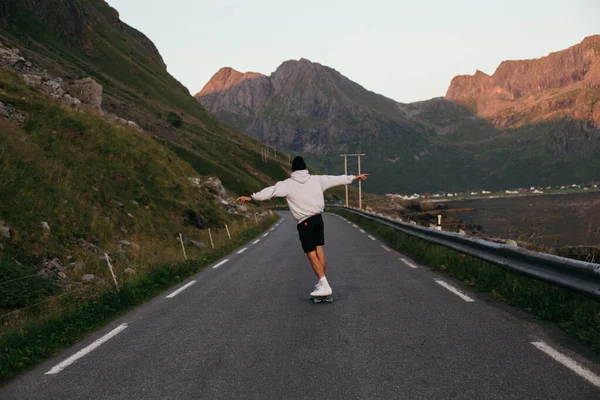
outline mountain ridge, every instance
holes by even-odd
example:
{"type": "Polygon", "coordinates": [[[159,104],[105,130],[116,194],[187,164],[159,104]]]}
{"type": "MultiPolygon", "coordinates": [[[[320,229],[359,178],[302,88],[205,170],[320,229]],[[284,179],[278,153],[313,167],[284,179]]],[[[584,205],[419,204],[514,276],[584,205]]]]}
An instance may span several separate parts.
{"type": "Polygon", "coordinates": [[[526,70],[528,65],[539,65],[537,61],[507,61],[500,64],[494,78],[478,70],[474,75],[454,77],[445,96],[414,103],[401,103],[370,91],[350,80],[334,69],[306,59],[285,61],[270,74],[241,81],[222,90],[205,95],[199,93],[194,96],[209,112],[224,122],[268,144],[305,154],[327,171],[340,172],[339,152],[368,151],[371,155],[372,168],[391,179],[371,180],[377,191],[433,191],[451,187],[458,190],[500,188],[564,182],[571,176],[594,180],[593,172],[582,163],[598,145],[600,135],[596,121],[600,108],[600,94],[595,88],[596,44],[599,36],[591,36],[567,50],[552,53],[546,58],[558,64],[548,71],[563,71],[557,78],[531,71],[524,81],[512,76],[510,72],[526,70]],[[523,176],[511,175],[510,170],[521,165],[528,170],[523,176]],[[581,82],[589,82],[588,88],[570,87],[569,75],[576,85],[584,86],[581,82]],[[401,168],[405,178],[393,177],[392,170],[401,168]],[[440,184],[439,176],[445,176],[455,182],[440,184]],[[501,148],[512,156],[498,157],[501,148]],[[495,86],[488,82],[496,78],[499,83],[495,86]],[[567,86],[556,86],[565,81],[567,86]]]}

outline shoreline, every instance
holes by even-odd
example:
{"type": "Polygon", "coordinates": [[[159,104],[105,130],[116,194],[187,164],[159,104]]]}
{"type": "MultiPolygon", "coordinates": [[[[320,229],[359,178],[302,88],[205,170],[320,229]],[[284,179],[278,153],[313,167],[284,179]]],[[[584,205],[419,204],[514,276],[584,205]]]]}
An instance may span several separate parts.
{"type": "Polygon", "coordinates": [[[541,193],[534,193],[512,194],[494,194],[482,196],[481,195],[468,197],[464,197],[433,199],[426,199],[420,200],[424,203],[437,203],[458,202],[475,200],[496,199],[510,198],[529,197],[533,197],[565,195],[583,194],[594,193],[600,193],[600,188],[594,188],[586,191],[582,190],[567,192],[541,193]]]}

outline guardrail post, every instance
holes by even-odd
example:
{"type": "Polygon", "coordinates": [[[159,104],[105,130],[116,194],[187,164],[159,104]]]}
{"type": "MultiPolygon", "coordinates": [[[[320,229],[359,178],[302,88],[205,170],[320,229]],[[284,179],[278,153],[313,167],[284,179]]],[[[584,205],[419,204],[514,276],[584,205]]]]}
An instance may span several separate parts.
{"type": "Polygon", "coordinates": [[[438,220],[437,227],[438,230],[442,230],[441,224],[442,222],[442,217],[443,216],[439,215],[437,217],[438,220]]]}

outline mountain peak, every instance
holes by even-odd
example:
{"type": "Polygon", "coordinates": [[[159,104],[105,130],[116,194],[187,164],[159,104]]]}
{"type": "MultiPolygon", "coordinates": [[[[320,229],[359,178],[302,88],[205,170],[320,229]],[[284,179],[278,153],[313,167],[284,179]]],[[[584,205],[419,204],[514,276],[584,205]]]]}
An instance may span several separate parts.
{"type": "Polygon", "coordinates": [[[196,96],[197,97],[207,95],[216,92],[220,92],[237,85],[246,80],[255,78],[264,77],[264,75],[256,72],[249,72],[243,73],[230,67],[223,67],[216,73],[212,77],[203,88],[196,96]]]}

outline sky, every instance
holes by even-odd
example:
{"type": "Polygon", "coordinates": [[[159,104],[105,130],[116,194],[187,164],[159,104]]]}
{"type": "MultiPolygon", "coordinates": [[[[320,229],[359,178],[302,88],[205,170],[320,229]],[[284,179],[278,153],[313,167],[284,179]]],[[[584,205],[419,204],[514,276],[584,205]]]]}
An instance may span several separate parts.
{"type": "Polygon", "coordinates": [[[121,20],[146,34],[158,48],[170,73],[195,95],[221,67],[231,67],[242,72],[259,72],[269,76],[283,61],[303,58],[331,67],[367,89],[403,103],[425,100],[445,95],[452,78],[457,75],[473,74],[477,69],[492,75],[501,61],[537,58],[573,46],[588,36],[600,33],[600,0],[312,0],[107,0],[109,4],[119,11],[121,20]]]}

